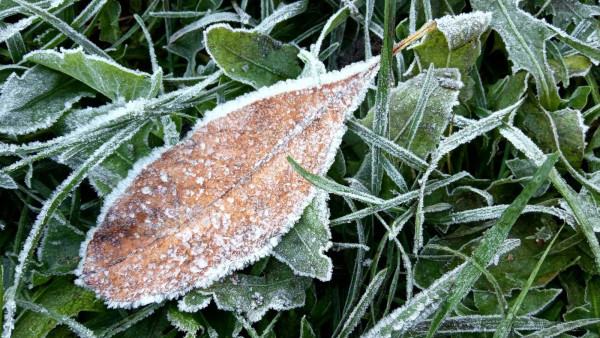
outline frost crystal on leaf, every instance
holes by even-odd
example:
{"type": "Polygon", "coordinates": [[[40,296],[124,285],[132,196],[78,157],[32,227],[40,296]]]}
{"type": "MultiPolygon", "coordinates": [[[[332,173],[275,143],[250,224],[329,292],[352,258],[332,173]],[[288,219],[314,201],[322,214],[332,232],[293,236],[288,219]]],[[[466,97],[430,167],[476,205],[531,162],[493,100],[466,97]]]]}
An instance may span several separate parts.
{"type": "Polygon", "coordinates": [[[291,156],[306,169],[318,174],[324,174],[333,161],[344,130],[344,121],[361,101],[378,68],[379,60],[375,58],[323,76],[278,83],[217,107],[195,126],[189,138],[170,149],[159,149],[137,164],[126,179],[107,197],[96,228],[92,229],[82,247],[78,282],[91,288],[108,301],[110,306],[137,306],[175,297],[194,288],[205,288],[234,270],[239,269],[268,254],[300,216],[314,194],[315,188],[294,171],[286,159],[291,156]],[[145,188],[151,189],[152,194],[144,194],[145,188]]]}

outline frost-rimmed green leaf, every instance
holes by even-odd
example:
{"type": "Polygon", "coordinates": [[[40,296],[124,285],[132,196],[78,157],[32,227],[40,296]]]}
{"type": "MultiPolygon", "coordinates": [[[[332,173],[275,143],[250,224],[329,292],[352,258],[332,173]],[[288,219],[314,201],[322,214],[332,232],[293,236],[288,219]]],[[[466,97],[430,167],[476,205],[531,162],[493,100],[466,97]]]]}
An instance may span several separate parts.
{"type": "Polygon", "coordinates": [[[257,32],[241,29],[234,29],[226,25],[214,25],[204,32],[204,39],[207,50],[212,58],[227,75],[235,80],[258,88],[270,85],[283,80],[297,77],[302,72],[296,57],[300,49],[290,44],[284,44],[268,36],[257,32]]]}
{"type": "MultiPolygon", "coordinates": [[[[503,317],[499,315],[467,315],[451,317],[444,321],[437,332],[440,334],[457,334],[493,332],[496,330],[503,317]]],[[[554,322],[529,316],[520,316],[515,319],[514,328],[521,331],[532,331],[541,330],[552,327],[554,322]]],[[[422,322],[409,331],[423,334],[428,331],[432,321],[428,320],[422,322]]]]}
{"type": "Polygon", "coordinates": [[[139,98],[147,98],[155,96],[156,92],[152,93],[152,86],[151,75],[143,72],[131,70],[120,65],[111,59],[104,58],[99,56],[86,54],[80,49],[63,50],[59,52],[49,50],[43,51],[35,51],[26,55],[25,59],[62,72],[86,84],[114,101],[121,98],[127,101],[133,100],[139,98]]]}
{"type": "MultiPolygon", "coordinates": [[[[392,90],[390,97],[389,119],[390,139],[400,146],[404,147],[421,158],[425,158],[435,147],[450,121],[452,116],[452,108],[458,104],[458,94],[463,85],[460,79],[460,73],[454,69],[436,69],[429,78],[426,74],[421,74],[402,83],[392,90]]],[[[366,126],[371,126],[374,114],[370,114],[360,123],[366,126]]]]}
{"type": "Polygon", "coordinates": [[[480,37],[489,27],[491,19],[491,13],[487,12],[476,11],[469,13],[464,13],[454,16],[447,15],[436,20],[438,30],[430,33],[418,44],[411,47],[415,52],[415,56],[421,70],[423,71],[428,68],[432,62],[436,68],[459,68],[461,77],[465,82],[471,70],[475,66],[475,62],[481,51],[481,44],[480,37]]]}
{"type": "MultiPolygon", "coordinates": [[[[94,293],[83,289],[73,284],[69,278],[60,278],[40,290],[34,294],[32,301],[48,311],[52,311],[60,315],[64,315],[70,317],[82,311],[101,311],[105,308],[101,301],[96,300],[94,293]]],[[[56,320],[48,317],[42,313],[27,311],[17,319],[13,333],[15,337],[26,336],[38,337],[44,336],[53,328],[58,324],[56,320]]]]}
{"type": "Polygon", "coordinates": [[[492,12],[491,27],[501,35],[504,41],[513,65],[512,69],[514,74],[521,69],[525,69],[533,75],[536,81],[539,100],[546,109],[553,110],[557,108],[560,102],[557,88],[545,55],[545,42],[556,34],[549,30],[544,23],[518,8],[517,0],[472,0],[471,4],[474,10],[487,11],[492,12]]]}
{"type": "Polygon", "coordinates": [[[7,79],[2,88],[2,94],[0,98],[0,133],[20,135],[47,128],[55,122],[81,98],[93,96],[94,92],[89,88],[83,86],[68,76],[41,66],[37,66],[28,70],[20,77],[14,73],[7,79]]]}
{"type": "Polygon", "coordinates": [[[17,189],[18,187],[17,183],[14,180],[14,179],[7,174],[1,171],[0,172],[0,188],[5,189],[17,189]]]}
{"type": "Polygon", "coordinates": [[[327,281],[331,279],[333,265],[331,259],[323,253],[331,247],[331,233],[329,229],[329,210],[327,207],[327,195],[319,191],[313,201],[304,211],[300,219],[282,239],[280,243],[273,249],[272,255],[292,268],[295,274],[308,277],[316,278],[322,281],[327,281]]]}
{"type": "Polygon", "coordinates": [[[296,276],[292,270],[282,263],[271,262],[267,268],[263,277],[247,275],[235,273],[219,282],[215,283],[209,288],[194,291],[177,304],[181,311],[196,311],[208,305],[211,297],[219,309],[244,313],[249,321],[254,322],[260,320],[269,309],[280,310],[287,310],[303,306],[305,301],[305,289],[310,285],[310,278],[296,276]],[[209,298],[198,297],[194,294],[207,295],[209,298]],[[191,300],[188,296],[196,298],[191,300]]]}
{"type": "Polygon", "coordinates": [[[69,273],[76,267],[79,260],[79,253],[80,243],[86,238],[84,233],[67,222],[56,217],[50,219],[44,233],[38,252],[38,257],[42,265],[36,270],[45,275],[57,275],[69,273]]]}

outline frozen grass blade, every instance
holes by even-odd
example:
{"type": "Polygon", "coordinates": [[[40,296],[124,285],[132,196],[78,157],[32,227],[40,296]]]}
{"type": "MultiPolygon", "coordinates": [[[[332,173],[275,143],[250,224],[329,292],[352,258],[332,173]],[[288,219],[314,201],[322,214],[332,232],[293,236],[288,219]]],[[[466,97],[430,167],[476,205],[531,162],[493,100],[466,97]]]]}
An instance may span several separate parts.
{"type": "Polygon", "coordinates": [[[92,331],[76,321],[69,317],[49,310],[39,305],[29,301],[18,299],[16,304],[24,308],[44,315],[56,321],[61,324],[65,325],[75,333],[79,336],[85,338],[89,337],[91,338],[96,336],[92,331]]]}
{"type": "Polygon", "coordinates": [[[600,318],[594,318],[590,319],[583,319],[561,323],[539,330],[531,334],[524,336],[524,338],[548,338],[558,336],[569,331],[578,329],[586,326],[600,323],[600,318]]]}
{"type": "MultiPolygon", "coordinates": [[[[384,36],[381,57],[381,65],[378,76],[377,89],[375,96],[374,115],[372,129],[375,135],[381,136],[387,138],[389,133],[388,127],[389,119],[389,106],[388,101],[390,92],[390,88],[393,84],[393,70],[392,72],[394,43],[396,0],[385,0],[384,11],[384,36]]],[[[380,191],[383,172],[380,160],[381,156],[381,151],[378,146],[371,147],[371,183],[370,190],[374,195],[378,195],[380,191]]]]}
{"type": "MultiPolygon", "coordinates": [[[[471,259],[482,266],[487,266],[507,236],[511,228],[523,211],[529,200],[547,179],[550,172],[559,157],[556,153],[548,156],[542,165],[515,200],[503,214],[496,224],[486,233],[480,244],[473,253],[471,259]]],[[[467,293],[480,276],[478,269],[473,264],[469,264],[460,273],[454,286],[447,299],[442,303],[433,320],[430,328],[428,332],[428,337],[432,337],[441,323],[455,306],[467,293]]]]}
{"type": "Polygon", "coordinates": [[[112,59],[107,54],[84,36],[60,19],[47,11],[34,4],[21,0],[13,0],[17,3],[36,15],[37,15],[67,36],[75,42],[83,47],[87,52],[110,59],[112,59]]]}
{"type": "Polygon", "coordinates": [[[494,334],[494,338],[507,337],[519,310],[529,290],[533,284],[538,272],[542,265],[551,248],[561,232],[563,227],[561,227],[556,234],[545,250],[542,256],[538,261],[536,265],[522,289],[515,302],[494,334]]]}
{"type": "Polygon", "coordinates": [[[354,329],[358,324],[361,318],[373,300],[382,284],[385,278],[386,272],[387,274],[387,269],[383,269],[376,275],[366,289],[363,295],[357,304],[347,320],[344,324],[341,331],[337,337],[347,337],[351,334],[354,329]]]}

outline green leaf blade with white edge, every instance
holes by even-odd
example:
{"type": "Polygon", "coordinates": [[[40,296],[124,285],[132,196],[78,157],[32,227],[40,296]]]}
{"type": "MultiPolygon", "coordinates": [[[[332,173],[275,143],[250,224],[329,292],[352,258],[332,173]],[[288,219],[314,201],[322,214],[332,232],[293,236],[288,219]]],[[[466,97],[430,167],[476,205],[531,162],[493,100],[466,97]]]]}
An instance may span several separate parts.
{"type": "Polygon", "coordinates": [[[258,88],[270,85],[282,80],[296,78],[301,72],[297,57],[299,49],[292,45],[279,42],[266,35],[241,29],[234,29],[225,25],[214,25],[205,31],[205,43],[207,50],[214,60],[224,72],[228,76],[235,80],[258,88]]]}
{"type": "Polygon", "coordinates": [[[147,98],[152,89],[152,83],[150,74],[145,73],[138,71],[131,70],[120,65],[111,59],[86,54],[80,49],[73,49],[69,50],[63,50],[59,53],[54,51],[35,51],[26,55],[25,59],[45,66],[56,70],[66,74],[82,82],[114,101],[120,98],[129,101],[141,98],[147,98]]]}
{"type": "Polygon", "coordinates": [[[372,303],[384,280],[388,269],[383,269],[373,277],[373,279],[367,287],[363,295],[346,321],[343,326],[338,336],[341,337],[346,337],[350,335],[358,324],[361,318],[366,311],[368,307],[372,303]]]}
{"type": "Polygon", "coordinates": [[[0,133],[6,134],[21,135],[48,128],[60,118],[75,103],[83,97],[90,97],[95,94],[92,90],[65,75],[42,66],[37,66],[28,70],[20,77],[15,74],[11,75],[4,84],[0,101],[0,133]]]}
{"type": "MultiPolygon", "coordinates": [[[[452,117],[452,108],[458,104],[458,94],[463,85],[460,79],[461,75],[455,69],[436,69],[431,79],[424,74],[420,74],[413,78],[400,84],[392,90],[390,101],[390,120],[389,124],[390,134],[390,139],[400,146],[404,147],[421,158],[426,158],[429,153],[434,150],[452,117]],[[407,127],[408,122],[417,119],[421,120],[412,131],[407,127]]],[[[366,126],[370,125],[372,118],[371,113],[360,123],[366,126]]]]}
{"type": "Polygon", "coordinates": [[[473,0],[471,4],[474,10],[492,12],[491,27],[501,35],[509,54],[509,58],[513,63],[513,72],[524,69],[531,73],[536,80],[538,97],[542,105],[549,110],[555,110],[560,103],[560,99],[557,88],[545,55],[545,41],[556,35],[540,20],[536,19],[519,8],[516,0],[473,0]]]}
{"type": "Polygon", "coordinates": [[[432,62],[436,68],[455,68],[459,69],[461,75],[460,79],[466,81],[475,63],[481,52],[481,43],[480,39],[481,35],[485,33],[490,24],[491,18],[491,13],[476,11],[471,13],[465,13],[455,16],[448,15],[436,20],[438,30],[430,33],[418,44],[411,48],[414,52],[420,68],[422,72],[427,69],[432,62]]]}
{"type": "Polygon", "coordinates": [[[253,276],[234,273],[230,276],[206,289],[197,290],[202,294],[211,295],[219,309],[244,313],[250,322],[255,322],[261,319],[269,309],[280,310],[287,310],[303,306],[305,302],[305,290],[310,284],[310,278],[297,276],[285,264],[274,261],[267,266],[264,277],[253,276]]]}
{"type": "Polygon", "coordinates": [[[287,264],[297,275],[316,278],[322,281],[328,281],[331,279],[333,266],[331,259],[323,253],[331,246],[331,234],[329,228],[329,211],[326,204],[327,195],[320,191],[309,206],[306,207],[300,219],[293,227],[288,234],[284,235],[281,241],[273,250],[272,255],[279,260],[287,264]]]}
{"type": "MultiPolygon", "coordinates": [[[[547,179],[550,172],[558,158],[558,154],[551,154],[545,161],[521,193],[503,214],[496,224],[486,234],[479,245],[475,250],[472,257],[480,266],[487,266],[494,256],[499,247],[506,238],[513,225],[533,195],[547,179]]],[[[432,337],[441,323],[455,306],[468,292],[472,286],[477,280],[481,273],[474,265],[468,264],[461,272],[448,298],[444,301],[434,317],[428,336],[432,337]]]]}

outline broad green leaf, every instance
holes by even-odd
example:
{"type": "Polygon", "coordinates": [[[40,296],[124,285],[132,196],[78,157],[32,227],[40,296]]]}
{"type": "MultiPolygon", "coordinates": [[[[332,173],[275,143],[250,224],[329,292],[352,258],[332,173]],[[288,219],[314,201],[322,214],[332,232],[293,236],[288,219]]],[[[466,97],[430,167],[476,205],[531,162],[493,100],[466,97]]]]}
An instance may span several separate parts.
{"type": "Polygon", "coordinates": [[[497,110],[503,109],[517,102],[523,95],[527,88],[528,73],[524,71],[521,71],[497,81],[495,84],[491,85],[486,96],[486,100],[488,104],[488,108],[494,111],[497,110]]]}
{"type": "Polygon", "coordinates": [[[585,4],[579,0],[551,0],[550,4],[553,16],[552,19],[552,23],[556,26],[566,30],[571,23],[579,24],[582,20],[592,19],[596,16],[600,15],[600,7],[598,6],[585,4]]]}
{"type": "Polygon", "coordinates": [[[69,50],[63,50],[59,53],[55,51],[35,51],[28,54],[25,59],[62,72],[86,84],[114,101],[121,99],[128,101],[151,96],[152,83],[151,82],[151,75],[143,72],[131,70],[120,65],[111,59],[107,59],[102,57],[86,54],[80,49],[73,49],[69,50]]]}
{"type": "Polygon", "coordinates": [[[310,323],[306,318],[306,316],[304,316],[301,321],[300,326],[300,333],[299,337],[302,338],[316,338],[316,336],[312,328],[310,323]]]}
{"type": "Polygon", "coordinates": [[[331,279],[333,265],[331,259],[323,253],[331,246],[331,234],[329,228],[329,212],[326,203],[327,194],[319,193],[313,201],[304,211],[302,216],[289,232],[283,237],[281,241],[273,250],[272,254],[279,260],[290,266],[296,275],[318,278],[318,280],[327,281],[331,279]]]}
{"type": "Polygon", "coordinates": [[[593,227],[594,232],[600,232],[600,202],[596,196],[583,186],[580,191],[578,200],[585,211],[593,227]]]}
{"type": "MultiPolygon", "coordinates": [[[[510,230],[525,207],[532,196],[548,178],[548,174],[558,159],[558,154],[553,154],[548,156],[544,163],[516,199],[503,214],[493,227],[486,233],[478,246],[473,252],[472,259],[481,266],[487,266],[491,261],[502,243],[507,237],[510,230]]],[[[473,264],[468,264],[462,270],[457,278],[457,282],[454,286],[449,295],[438,310],[433,320],[428,336],[432,336],[434,334],[441,323],[455,306],[468,292],[479,277],[481,273],[477,267],[473,264]]]]}
{"type": "Polygon", "coordinates": [[[14,74],[9,77],[3,86],[2,94],[0,98],[0,133],[20,135],[33,132],[40,129],[48,128],[55,122],[78,101],[83,97],[91,97],[95,93],[90,89],[65,75],[42,66],[35,66],[27,71],[20,77],[14,74]]]}
{"type": "Polygon", "coordinates": [[[167,317],[169,322],[179,330],[185,333],[187,337],[197,337],[198,331],[204,331],[204,328],[200,320],[198,313],[191,313],[178,311],[173,305],[168,308],[167,317]]]}
{"type": "Polygon", "coordinates": [[[99,39],[106,42],[113,43],[119,39],[121,35],[121,31],[119,25],[119,18],[121,14],[121,6],[119,2],[115,0],[110,0],[105,4],[103,9],[99,17],[99,24],[100,32],[99,39]]]}
{"type": "MultiPolygon", "coordinates": [[[[576,169],[580,167],[583,159],[585,147],[585,133],[587,128],[583,123],[581,112],[579,111],[567,108],[558,111],[548,112],[556,125],[561,151],[571,165],[576,169]]],[[[548,153],[553,152],[557,150],[551,123],[543,109],[533,97],[529,96],[522,106],[519,110],[515,119],[515,124],[538,145],[543,152],[548,153]]]]}
{"type": "MultiPolygon", "coordinates": [[[[389,119],[390,139],[402,147],[406,148],[419,157],[426,158],[429,153],[434,150],[451,119],[453,106],[458,105],[458,94],[462,84],[459,73],[454,69],[437,69],[431,78],[427,78],[426,74],[420,74],[413,78],[400,84],[392,90],[390,96],[389,119]],[[415,122],[415,128],[410,128],[411,122],[415,122]]],[[[360,124],[371,127],[374,115],[370,113],[360,124]]]]}
{"type": "Polygon", "coordinates": [[[565,100],[563,100],[563,104],[572,109],[580,111],[585,108],[588,101],[588,97],[591,91],[591,86],[581,86],[576,88],[569,98],[565,100]]]}
{"type": "MultiPolygon", "coordinates": [[[[540,312],[556,299],[556,298],[562,291],[562,289],[531,289],[527,294],[524,301],[517,314],[520,315],[534,315],[540,312]]],[[[500,314],[500,308],[494,293],[486,291],[474,291],[473,294],[475,304],[479,310],[479,314],[488,315],[500,314]]],[[[513,292],[512,296],[507,298],[508,306],[512,307],[516,300],[518,292],[513,292]]]]}
{"type": "MultiPolygon", "coordinates": [[[[519,179],[532,177],[536,170],[535,165],[530,161],[526,159],[516,158],[511,160],[506,161],[506,164],[513,174],[515,178],[519,179]]],[[[537,193],[533,197],[538,197],[546,193],[551,183],[549,182],[545,182],[537,193]]],[[[519,183],[524,186],[525,182],[523,181],[519,183]]]]}
{"type": "Polygon", "coordinates": [[[292,45],[279,42],[266,35],[245,30],[236,29],[223,25],[214,25],[205,32],[205,43],[207,50],[211,55],[213,59],[228,76],[237,81],[248,84],[256,88],[270,85],[282,80],[296,78],[302,71],[298,62],[297,56],[299,49],[292,45]]]}
{"type": "Polygon", "coordinates": [[[187,60],[187,67],[184,76],[192,76],[196,75],[196,56],[204,47],[203,36],[203,32],[199,30],[194,30],[194,31],[184,35],[181,38],[166,46],[166,49],[170,52],[180,56],[187,60]]]}
{"type": "Polygon", "coordinates": [[[438,30],[429,33],[420,43],[411,47],[413,49],[421,71],[426,70],[432,62],[436,68],[459,68],[461,77],[458,80],[466,81],[475,63],[481,52],[481,44],[480,37],[489,27],[491,17],[491,13],[475,12],[463,14],[455,16],[445,16],[436,20],[438,30]]]}
{"type": "MultiPolygon", "coordinates": [[[[48,285],[35,293],[32,297],[32,301],[44,308],[48,310],[62,315],[71,316],[75,315],[82,311],[103,311],[105,308],[101,300],[96,299],[94,293],[74,285],[70,278],[58,278],[48,285]]],[[[57,325],[57,321],[41,313],[27,311],[17,319],[13,333],[14,337],[39,337],[44,336],[53,328],[57,325]]]]}
{"type": "MultiPolygon", "coordinates": [[[[222,281],[215,283],[208,288],[195,291],[198,293],[212,297],[219,309],[244,313],[250,322],[259,321],[270,308],[279,311],[292,309],[304,305],[305,299],[305,290],[310,284],[310,278],[296,276],[292,270],[282,263],[276,262],[270,262],[266,269],[263,277],[254,276],[235,273],[222,281]]],[[[185,307],[192,303],[191,302],[188,298],[185,302],[185,307]]],[[[199,302],[206,302],[202,298],[199,302]]]]}
{"type": "Polygon", "coordinates": [[[548,110],[555,110],[560,103],[560,99],[553,75],[545,55],[546,41],[556,34],[546,27],[545,23],[533,17],[519,8],[516,0],[472,0],[471,4],[474,10],[487,11],[492,12],[491,27],[501,35],[509,54],[509,58],[513,63],[513,73],[523,68],[534,76],[537,86],[537,93],[541,105],[548,110]]]}
{"type": "MultiPolygon", "coordinates": [[[[600,277],[596,276],[593,276],[586,280],[585,297],[585,304],[574,308],[568,311],[564,315],[564,319],[567,321],[572,321],[580,319],[595,319],[600,318],[600,277]]],[[[599,333],[600,331],[600,324],[590,327],[594,332],[599,333]]]]}
{"type": "Polygon", "coordinates": [[[561,60],[556,60],[552,58],[548,59],[548,62],[554,74],[555,79],[556,83],[562,82],[566,83],[569,78],[586,75],[590,70],[592,65],[592,61],[587,57],[578,53],[573,55],[563,56],[561,60]]]}
{"type": "Polygon", "coordinates": [[[46,275],[57,275],[69,273],[75,268],[80,259],[79,255],[80,243],[85,239],[85,235],[79,230],[67,222],[58,220],[56,216],[49,221],[40,245],[38,252],[39,261],[43,264],[35,270],[46,275]]]}

